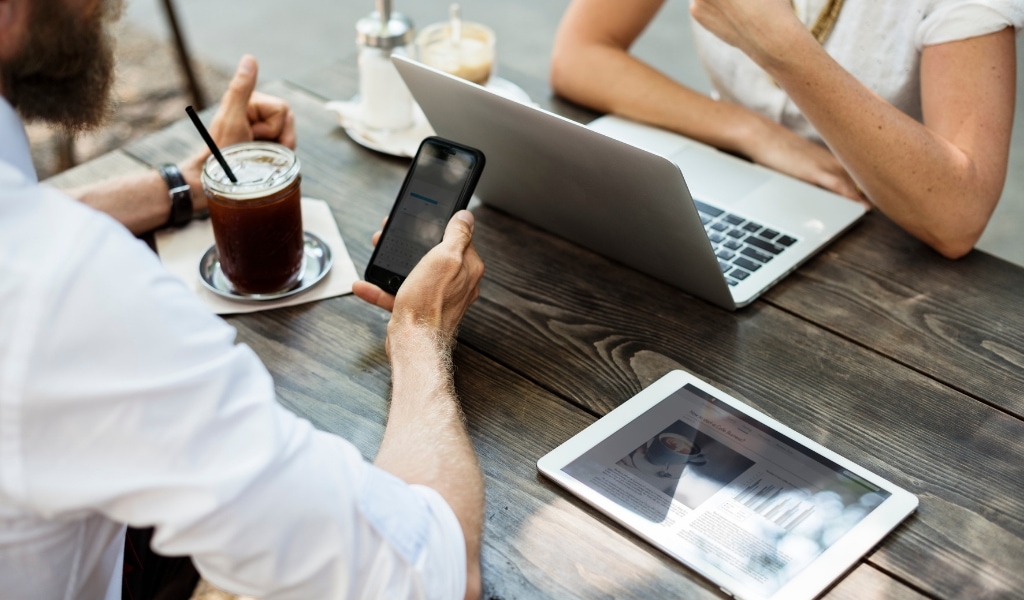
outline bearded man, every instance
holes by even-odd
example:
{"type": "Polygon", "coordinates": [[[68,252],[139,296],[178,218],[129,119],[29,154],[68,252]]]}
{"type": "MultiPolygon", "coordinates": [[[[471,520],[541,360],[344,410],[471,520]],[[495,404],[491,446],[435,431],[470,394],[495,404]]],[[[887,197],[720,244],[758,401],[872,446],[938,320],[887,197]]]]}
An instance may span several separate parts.
{"type": "MultiPolygon", "coordinates": [[[[191,555],[201,573],[219,588],[263,598],[471,598],[480,595],[479,551],[483,498],[482,477],[464,427],[449,368],[456,327],[476,297],[484,268],[472,244],[473,216],[464,210],[451,219],[442,243],[421,261],[395,297],[361,281],[353,289],[360,298],[392,311],[386,344],[394,375],[390,412],[381,448],[370,465],[349,442],[315,429],[277,404],[270,376],[249,347],[234,344],[235,331],[207,310],[131,233],[187,221],[205,202],[197,179],[204,152],[183,164],[85,189],[80,202],[37,182],[21,118],[47,120],[72,132],[99,123],[108,114],[113,62],[108,25],[121,11],[117,0],[0,0],[0,594],[5,598],[120,598],[125,525],[156,528],[151,545],[165,555],[191,555]],[[191,186],[190,198],[167,189],[180,176],[191,186]]],[[[294,146],[294,125],[286,104],[255,93],[256,63],[245,57],[210,128],[219,145],[261,137],[294,146]]]]}
{"type": "MultiPolygon", "coordinates": [[[[101,125],[112,110],[110,98],[114,67],[113,40],[104,24],[117,18],[122,8],[122,0],[109,0],[85,7],[79,15],[70,4],[78,0],[40,0],[33,3],[23,41],[8,35],[0,44],[12,48],[0,67],[0,84],[8,101],[27,120],[46,121],[71,133],[101,125]]],[[[202,165],[209,153],[205,148],[181,165],[167,165],[160,171],[120,178],[70,191],[71,195],[115,218],[136,234],[171,225],[182,226],[207,207],[200,180],[202,165]],[[171,198],[169,189],[189,185],[189,190],[171,198]]],[[[294,119],[287,104],[280,99],[253,91],[257,77],[255,59],[247,56],[242,60],[211,127],[211,133],[220,145],[260,139],[276,141],[292,148],[295,144],[294,119]]],[[[0,153],[12,150],[13,145],[5,144],[0,153]]]]}

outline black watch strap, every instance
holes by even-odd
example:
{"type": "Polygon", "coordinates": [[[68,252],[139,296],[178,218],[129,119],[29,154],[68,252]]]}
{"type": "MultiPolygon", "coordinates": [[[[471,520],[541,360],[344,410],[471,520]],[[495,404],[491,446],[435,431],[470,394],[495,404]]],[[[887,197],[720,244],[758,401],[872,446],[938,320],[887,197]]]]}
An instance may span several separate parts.
{"type": "Polygon", "coordinates": [[[166,226],[180,227],[189,223],[193,216],[193,206],[191,190],[179,168],[173,164],[164,164],[159,167],[159,172],[169,188],[169,195],[171,202],[171,210],[166,226]]]}

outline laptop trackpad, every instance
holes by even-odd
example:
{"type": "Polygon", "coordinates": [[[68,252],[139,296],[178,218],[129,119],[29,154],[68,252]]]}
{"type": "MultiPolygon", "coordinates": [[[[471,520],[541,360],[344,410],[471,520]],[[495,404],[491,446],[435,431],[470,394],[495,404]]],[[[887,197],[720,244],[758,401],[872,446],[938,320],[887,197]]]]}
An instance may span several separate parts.
{"type": "Polygon", "coordinates": [[[723,206],[738,202],[768,181],[772,174],[746,161],[719,151],[697,147],[690,147],[668,157],[679,166],[692,195],[700,199],[708,200],[723,206]]]}

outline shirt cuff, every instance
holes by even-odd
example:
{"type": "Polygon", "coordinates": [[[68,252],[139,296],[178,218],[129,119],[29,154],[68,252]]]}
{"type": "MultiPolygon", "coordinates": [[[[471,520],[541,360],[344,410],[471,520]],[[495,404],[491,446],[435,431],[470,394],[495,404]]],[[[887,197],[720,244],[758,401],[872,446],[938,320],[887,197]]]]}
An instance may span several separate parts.
{"type": "Polygon", "coordinates": [[[425,499],[436,522],[443,533],[443,537],[449,541],[452,552],[448,552],[450,571],[453,577],[451,589],[458,593],[452,598],[461,599],[465,597],[467,582],[467,556],[464,532],[453,510],[444,498],[435,490],[429,487],[421,485],[411,485],[410,487],[425,499]]]}

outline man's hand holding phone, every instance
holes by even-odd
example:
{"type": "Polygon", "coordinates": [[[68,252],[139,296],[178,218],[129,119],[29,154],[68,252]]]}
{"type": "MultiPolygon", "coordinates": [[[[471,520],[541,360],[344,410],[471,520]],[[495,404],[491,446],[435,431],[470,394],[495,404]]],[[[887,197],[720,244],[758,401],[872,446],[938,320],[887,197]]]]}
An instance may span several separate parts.
{"type": "Polygon", "coordinates": [[[374,252],[366,269],[365,281],[356,283],[352,291],[360,298],[393,312],[388,329],[387,353],[394,359],[393,344],[399,331],[429,332],[439,346],[449,350],[457,328],[465,312],[479,294],[478,285],[483,273],[483,265],[472,244],[473,215],[465,210],[484,168],[485,156],[480,150],[431,135],[423,140],[409,168],[389,217],[382,224],[382,229],[373,236],[374,252]]]}
{"type": "MultiPolygon", "coordinates": [[[[404,327],[425,327],[432,330],[448,344],[453,339],[457,328],[466,311],[479,295],[479,284],[484,272],[484,266],[472,243],[474,217],[468,210],[461,210],[454,215],[447,225],[441,243],[429,251],[410,273],[395,296],[389,294],[376,285],[363,281],[353,284],[353,293],[362,299],[393,313],[389,327],[389,353],[391,336],[404,327]]],[[[379,241],[380,231],[374,235],[374,246],[379,241]]]]}
{"type": "MultiPolygon", "coordinates": [[[[484,504],[484,484],[477,458],[464,423],[464,418],[455,389],[452,354],[456,331],[466,311],[479,295],[479,284],[484,272],[484,266],[472,243],[474,217],[468,210],[459,210],[447,223],[440,243],[429,250],[404,279],[396,295],[392,295],[373,283],[358,281],[353,286],[353,293],[367,302],[392,311],[385,345],[392,367],[392,391],[385,431],[374,464],[409,483],[427,486],[438,492],[456,515],[464,537],[466,557],[466,599],[479,598],[481,585],[479,556],[484,504]]],[[[381,231],[373,236],[374,246],[379,245],[381,231]]]]}
{"type": "Polygon", "coordinates": [[[455,213],[466,208],[485,166],[485,158],[481,150],[431,135],[422,141],[406,175],[390,214],[376,243],[374,252],[366,268],[365,279],[391,294],[397,294],[402,283],[427,252],[441,241],[446,225],[455,213]]]}

